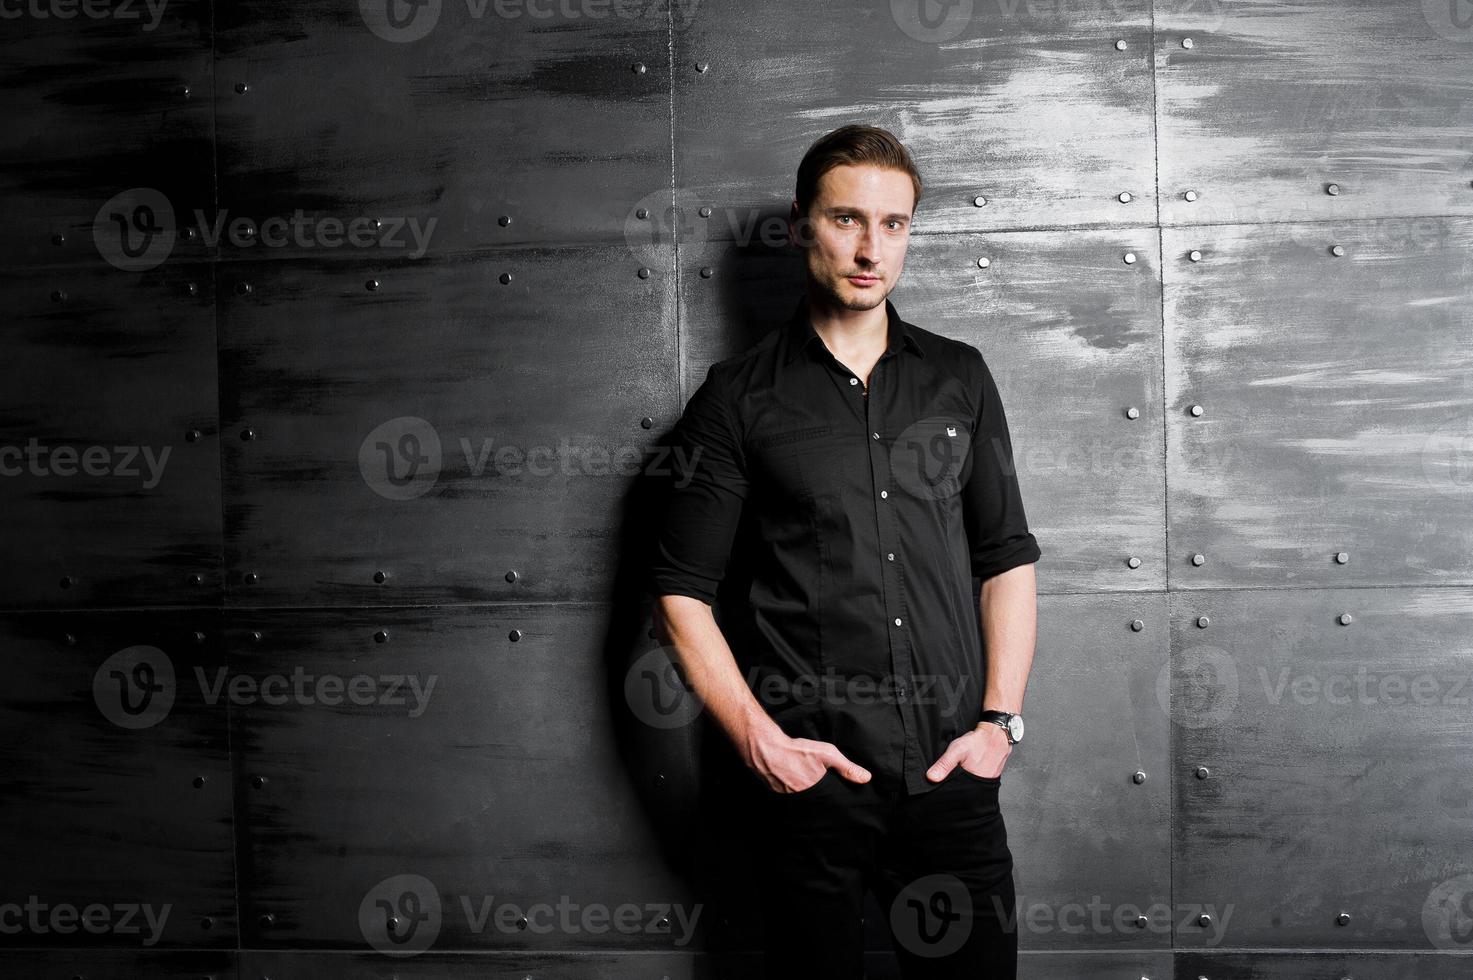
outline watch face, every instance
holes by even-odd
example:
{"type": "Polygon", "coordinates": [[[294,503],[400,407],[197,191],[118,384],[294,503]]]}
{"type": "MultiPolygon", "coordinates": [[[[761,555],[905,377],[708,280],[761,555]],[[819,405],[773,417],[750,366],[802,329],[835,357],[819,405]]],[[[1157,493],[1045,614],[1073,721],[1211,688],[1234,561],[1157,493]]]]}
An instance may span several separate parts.
{"type": "Polygon", "coordinates": [[[1020,741],[1024,733],[1024,723],[1022,717],[1018,715],[1014,715],[1009,721],[1009,732],[1011,737],[1014,742],[1020,741]]]}

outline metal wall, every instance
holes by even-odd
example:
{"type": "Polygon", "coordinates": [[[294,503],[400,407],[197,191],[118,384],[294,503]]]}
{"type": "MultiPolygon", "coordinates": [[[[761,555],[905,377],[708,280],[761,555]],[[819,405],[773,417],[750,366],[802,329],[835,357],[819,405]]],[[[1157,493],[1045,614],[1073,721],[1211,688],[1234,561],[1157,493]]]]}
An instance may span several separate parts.
{"type": "MultiPolygon", "coordinates": [[[[841,0],[361,0],[19,0],[2,4],[3,150],[0,629],[9,676],[0,694],[0,974],[30,977],[694,977],[756,969],[741,816],[715,808],[700,719],[650,635],[640,561],[658,519],[662,439],[711,361],[751,344],[792,306],[802,267],[778,242],[798,159],[818,134],[849,121],[884,124],[909,144],[928,182],[896,304],[906,319],[981,347],[1006,399],[1024,494],[1041,547],[1039,648],[1027,703],[1029,739],[1012,757],[1002,797],[1016,860],[1026,977],[1453,978],[1473,972],[1473,16],[1461,0],[1062,4],[841,0]]],[[[871,909],[874,975],[891,976],[882,910],[871,909]]]]}

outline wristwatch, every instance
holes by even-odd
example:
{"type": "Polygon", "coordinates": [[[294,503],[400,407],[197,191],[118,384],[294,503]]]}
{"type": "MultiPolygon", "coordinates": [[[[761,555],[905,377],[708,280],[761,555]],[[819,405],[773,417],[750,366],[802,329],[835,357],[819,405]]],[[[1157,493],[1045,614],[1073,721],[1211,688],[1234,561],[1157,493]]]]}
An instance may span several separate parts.
{"type": "Polygon", "coordinates": [[[1024,723],[1021,715],[997,710],[982,710],[980,717],[982,722],[990,722],[998,725],[1006,731],[1008,739],[1010,745],[1017,745],[1024,736],[1024,723]]]}

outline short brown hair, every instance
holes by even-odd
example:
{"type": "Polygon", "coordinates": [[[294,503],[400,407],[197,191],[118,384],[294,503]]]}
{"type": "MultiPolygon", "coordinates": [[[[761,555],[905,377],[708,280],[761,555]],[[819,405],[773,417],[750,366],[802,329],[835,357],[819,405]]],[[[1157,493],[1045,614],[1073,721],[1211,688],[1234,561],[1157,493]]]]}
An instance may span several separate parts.
{"type": "Polygon", "coordinates": [[[817,193],[818,183],[822,175],[837,166],[867,164],[900,171],[910,175],[914,189],[914,207],[919,207],[922,191],[922,180],[914,161],[904,145],[890,131],[874,126],[850,124],[831,131],[815,141],[806,153],[798,168],[795,195],[800,214],[806,216],[817,193]]]}

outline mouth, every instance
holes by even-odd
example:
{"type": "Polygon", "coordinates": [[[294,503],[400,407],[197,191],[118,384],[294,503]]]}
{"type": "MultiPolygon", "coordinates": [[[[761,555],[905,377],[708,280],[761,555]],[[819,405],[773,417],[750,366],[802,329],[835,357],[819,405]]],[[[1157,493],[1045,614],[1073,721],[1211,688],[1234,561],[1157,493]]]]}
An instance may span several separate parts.
{"type": "Polygon", "coordinates": [[[867,286],[875,284],[880,281],[879,277],[871,275],[854,275],[846,277],[849,281],[857,286],[867,286]]]}

